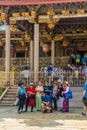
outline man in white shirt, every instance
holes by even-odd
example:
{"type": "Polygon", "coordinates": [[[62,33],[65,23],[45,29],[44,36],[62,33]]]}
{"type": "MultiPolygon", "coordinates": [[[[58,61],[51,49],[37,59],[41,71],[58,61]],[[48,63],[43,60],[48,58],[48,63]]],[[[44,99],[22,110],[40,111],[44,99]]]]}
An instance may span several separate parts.
{"type": "Polygon", "coordinates": [[[29,83],[30,73],[30,72],[28,68],[29,67],[25,67],[24,71],[23,69],[21,73],[23,76],[23,77],[26,81],[27,87],[29,83]]]}

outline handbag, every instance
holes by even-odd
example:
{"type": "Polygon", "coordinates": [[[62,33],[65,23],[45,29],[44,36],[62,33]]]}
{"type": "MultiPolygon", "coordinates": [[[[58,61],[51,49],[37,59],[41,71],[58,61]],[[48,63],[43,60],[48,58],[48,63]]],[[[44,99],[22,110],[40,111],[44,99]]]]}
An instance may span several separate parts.
{"type": "Polygon", "coordinates": [[[72,99],[73,98],[72,91],[70,89],[65,95],[66,99],[72,99]]]}

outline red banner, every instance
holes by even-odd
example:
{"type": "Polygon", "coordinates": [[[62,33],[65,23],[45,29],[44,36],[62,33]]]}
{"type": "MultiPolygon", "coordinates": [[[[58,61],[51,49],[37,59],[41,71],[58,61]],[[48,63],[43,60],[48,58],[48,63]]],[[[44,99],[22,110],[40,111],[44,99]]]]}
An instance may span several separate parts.
{"type": "Polygon", "coordinates": [[[16,5],[28,5],[41,4],[52,4],[55,3],[53,4],[57,3],[55,4],[60,3],[66,3],[79,2],[87,2],[87,0],[0,0],[0,5],[5,5],[6,6],[11,5],[9,6],[16,5]]]}

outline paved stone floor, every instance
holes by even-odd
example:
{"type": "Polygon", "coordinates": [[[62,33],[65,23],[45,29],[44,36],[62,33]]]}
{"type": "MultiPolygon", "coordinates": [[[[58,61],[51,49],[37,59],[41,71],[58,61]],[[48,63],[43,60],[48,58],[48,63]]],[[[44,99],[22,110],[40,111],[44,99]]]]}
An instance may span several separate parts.
{"type": "Polygon", "coordinates": [[[17,107],[0,107],[0,130],[20,130],[18,129],[23,130],[87,130],[87,116],[82,116],[81,113],[82,109],[80,108],[70,108],[70,112],[68,113],[62,113],[58,111],[50,114],[44,114],[40,112],[36,112],[36,110],[33,110],[35,111],[31,113],[29,109],[27,113],[17,114],[17,107]]]}

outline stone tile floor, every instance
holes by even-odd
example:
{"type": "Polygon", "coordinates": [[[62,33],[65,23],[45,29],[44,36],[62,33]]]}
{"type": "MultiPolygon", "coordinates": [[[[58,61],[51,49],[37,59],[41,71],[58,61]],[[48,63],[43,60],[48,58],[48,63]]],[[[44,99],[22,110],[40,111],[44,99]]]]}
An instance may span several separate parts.
{"type": "Polygon", "coordinates": [[[70,108],[70,112],[68,113],[62,113],[58,111],[53,113],[48,114],[44,114],[40,112],[37,112],[34,108],[34,112],[31,113],[29,109],[27,113],[18,114],[17,111],[17,107],[0,107],[0,130],[20,130],[18,129],[23,130],[87,130],[87,116],[82,116],[81,114],[82,108],[70,108]]]}

